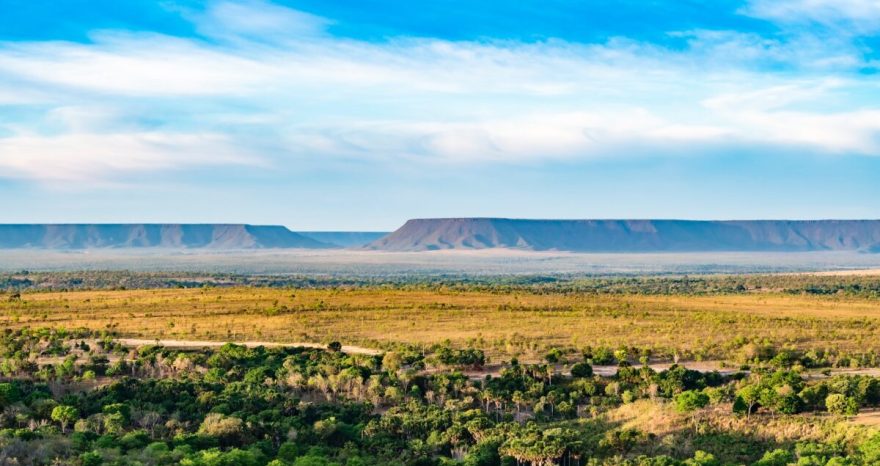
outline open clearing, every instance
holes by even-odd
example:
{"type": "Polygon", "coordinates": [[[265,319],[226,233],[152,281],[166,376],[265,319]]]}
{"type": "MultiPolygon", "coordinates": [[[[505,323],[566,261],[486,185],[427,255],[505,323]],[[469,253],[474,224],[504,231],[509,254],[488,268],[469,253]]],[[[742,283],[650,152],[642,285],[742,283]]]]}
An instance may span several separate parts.
{"type": "Polygon", "coordinates": [[[382,348],[395,343],[434,344],[448,340],[457,346],[472,345],[495,355],[540,353],[550,347],[617,346],[664,348],[695,359],[718,359],[742,344],[742,338],[765,340],[776,345],[792,344],[800,348],[835,348],[852,351],[874,351],[880,349],[880,301],[854,297],[793,295],[769,293],[733,295],[683,296],[605,295],[525,292],[501,293],[445,290],[364,288],[346,289],[241,288],[175,289],[23,293],[21,301],[0,300],[0,325],[7,328],[43,326],[111,330],[126,338],[221,341],[304,342],[325,344],[334,340],[370,348],[382,348]]]}

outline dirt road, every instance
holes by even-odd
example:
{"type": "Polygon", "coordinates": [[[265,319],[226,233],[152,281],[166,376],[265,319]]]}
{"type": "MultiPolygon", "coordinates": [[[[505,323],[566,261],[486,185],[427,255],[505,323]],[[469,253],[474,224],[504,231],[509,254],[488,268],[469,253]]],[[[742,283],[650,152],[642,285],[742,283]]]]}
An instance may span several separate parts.
{"type": "MultiPolygon", "coordinates": [[[[150,339],[119,338],[115,340],[123,345],[133,347],[149,345],[159,345],[171,348],[204,348],[219,347],[229,342],[221,341],[213,341],[150,339]]],[[[281,343],[275,342],[253,341],[237,341],[232,343],[249,347],[255,347],[259,346],[270,347],[297,347],[327,349],[327,346],[323,344],[303,342],[281,343]]],[[[383,351],[364,347],[343,345],[342,352],[350,354],[379,355],[383,351]]]]}

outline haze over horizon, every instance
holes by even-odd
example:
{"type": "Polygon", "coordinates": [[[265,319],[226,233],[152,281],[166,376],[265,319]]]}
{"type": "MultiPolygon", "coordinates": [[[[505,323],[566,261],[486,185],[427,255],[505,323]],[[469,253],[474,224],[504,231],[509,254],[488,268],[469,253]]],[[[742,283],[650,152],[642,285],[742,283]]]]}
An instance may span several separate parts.
{"type": "Polygon", "coordinates": [[[0,0],[0,193],[3,223],[230,223],[284,225],[293,230],[392,231],[411,218],[486,217],[558,219],[880,219],[880,84],[880,3],[864,0],[724,0],[715,2],[633,1],[468,2],[447,0],[425,5],[389,0],[346,2],[306,0],[190,0],[119,2],[111,0],[0,0]]]}

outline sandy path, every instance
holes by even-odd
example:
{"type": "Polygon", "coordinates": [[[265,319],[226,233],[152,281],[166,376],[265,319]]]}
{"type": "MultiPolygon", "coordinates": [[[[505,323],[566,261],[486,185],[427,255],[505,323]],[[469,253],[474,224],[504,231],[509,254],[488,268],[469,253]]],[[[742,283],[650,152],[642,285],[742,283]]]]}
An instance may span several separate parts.
{"type": "MultiPolygon", "coordinates": [[[[200,348],[219,347],[230,342],[222,341],[176,340],[166,339],[147,339],[119,338],[115,340],[123,345],[133,347],[149,345],[159,345],[171,348],[200,348]]],[[[256,347],[260,346],[269,347],[298,347],[325,349],[328,347],[323,344],[303,342],[284,343],[257,341],[237,341],[232,343],[249,347],[256,347]]],[[[379,355],[382,351],[374,349],[356,346],[351,346],[343,345],[341,351],[350,354],[379,355]]]]}

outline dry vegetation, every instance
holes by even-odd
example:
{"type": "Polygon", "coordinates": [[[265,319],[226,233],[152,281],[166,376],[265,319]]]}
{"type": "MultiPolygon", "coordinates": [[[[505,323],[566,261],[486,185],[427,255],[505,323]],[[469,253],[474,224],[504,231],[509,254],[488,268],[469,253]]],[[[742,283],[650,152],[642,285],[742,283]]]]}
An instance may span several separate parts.
{"type": "Polygon", "coordinates": [[[698,359],[733,357],[745,343],[765,341],[777,346],[792,345],[801,348],[833,348],[840,351],[880,352],[877,336],[880,328],[880,301],[858,297],[799,295],[768,293],[705,296],[550,293],[523,291],[500,293],[444,289],[420,290],[374,288],[330,289],[235,288],[173,289],[22,293],[20,300],[0,295],[0,325],[6,328],[50,326],[54,327],[108,329],[127,337],[226,340],[303,341],[326,342],[333,340],[370,346],[394,343],[433,344],[448,340],[458,346],[473,345],[494,355],[539,354],[551,347],[576,348],[587,346],[650,348],[657,354],[677,354],[698,359]]]}

